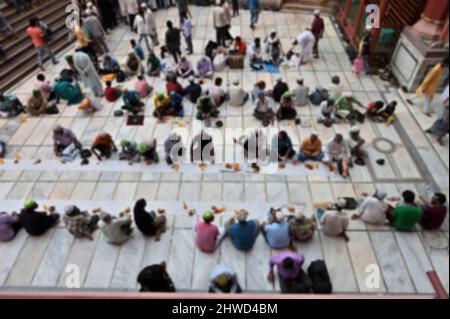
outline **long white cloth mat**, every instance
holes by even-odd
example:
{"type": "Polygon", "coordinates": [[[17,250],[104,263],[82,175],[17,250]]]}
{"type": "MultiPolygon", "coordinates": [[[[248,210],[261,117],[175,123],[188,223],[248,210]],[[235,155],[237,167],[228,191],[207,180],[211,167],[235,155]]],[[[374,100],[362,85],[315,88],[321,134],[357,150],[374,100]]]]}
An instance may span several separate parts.
{"type": "Polygon", "coordinates": [[[284,175],[307,176],[321,176],[328,177],[334,175],[326,166],[321,163],[312,163],[313,169],[308,168],[303,164],[294,165],[292,164],[286,164],[284,168],[279,168],[278,163],[273,163],[260,167],[260,171],[256,174],[252,169],[251,164],[246,163],[240,164],[241,168],[238,172],[233,169],[227,169],[224,164],[208,164],[202,168],[197,164],[188,163],[184,164],[180,164],[177,170],[167,164],[163,161],[157,164],[147,165],[144,163],[135,163],[131,166],[127,161],[109,160],[105,160],[101,162],[94,160],[90,160],[90,164],[82,166],[80,159],[63,164],[58,160],[44,160],[36,165],[34,160],[22,159],[16,165],[13,159],[5,159],[0,166],[0,171],[15,171],[19,170],[28,171],[41,171],[45,170],[90,172],[90,171],[113,172],[167,173],[169,172],[188,173],[211,174],[229,173],[238,174],[284,175]]]}

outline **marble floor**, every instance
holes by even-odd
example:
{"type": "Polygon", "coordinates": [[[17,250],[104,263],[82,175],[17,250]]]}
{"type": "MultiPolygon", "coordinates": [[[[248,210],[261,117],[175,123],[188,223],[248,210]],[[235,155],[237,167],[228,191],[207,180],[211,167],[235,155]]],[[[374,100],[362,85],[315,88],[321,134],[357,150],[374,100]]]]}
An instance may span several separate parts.
{"type": "MultiPolygon", "coordinates": [[[[113,172],[98,170],[91,172],[54,170],[49,167],[38,170],[4,170],[0,164],[0,201],[3,207],[17,207],[24,198],[34,198],[42,204],[59,204],[73,200],[86,208],[102,204],[129,208],[140,197],[156,203],[170,203],[180,208],[182,202],[192,202],[203,207],[224,202],[229,210],[216,222],[221,225],[233,207],[247,207],[255,218],[264,218],[267,207],[281,203],[300,204],[306,215],[312,215],[312,202],[331,201],[340,196],[356,196],[382,186],[392,196],[397,196],[405,189],[417,190],[426,183],[433,183],[448,195],[448,142],[443,148],[423,132],[431,121],[404,103],[404,94],[376,77],[354,75],[343,44],[331,20],[327,18],[325,36],[321,43],[321,58],[296,70],[282,71],[281,75],[292,86],[300,73],[308,86],[327,85],[334,74],[340,76],[346,91],[351,92],[364,104],[377,99],[388,101],[395,98],[399,103],[397,124],[390,126],[368,122],[361,126],[371,159],[367,167],[354,167],[349,179],[321,176],[214,174],[163,172],[113,172]],[[392,154],[379,153],[371,143],[380,137],[387,138],[396,146],[392,154]],[[386,166],[380,167],[374,162],[381,158],[386,160],[386,166]]],[[[77,264],[81,271],[82,288],[136,289],[136,274],[143,266],[165,260],[177,287],[183,290],[203,291],[207,289],[210,270],[218,263],[227,264],[235,269],[245,291],[264,292],[279,291],[278,284],[272,285],[266,281],[268,258],[275,253],[259,238],[253,251],[247,254],[236,251],[227,239],[213,255],[204,255],[195,247],[192,229],[194,219],[175,209],[169,212],[170,228],[159,244],[136,233],[130,241],[121,247],[107,245],[98,231],[93,241],[76,240],[61,226],[38,238],[30,238],[22,231],[12,243],[0,244],[0,288],[43,288],[65,287],[66,265],[77,264]]],[[[306,267],[315,259],[324,259],[328,265],[336,293],[393,293],[430,294],[433,290],[425,272],[435,269],[448,292],[449,275],[448,220],[440,231],[399,233],[388,227],[375,227],[352,220],[349,233],[350,242],[325,236],[319,231],[311,242],[298,245],[297,249],[306,256],[306,267]],[[371,288],[366,285],[366,267],[373,264],[380,266],[382,280],[378,287],[371,288]]],[[[107,131],[117,140],[131,136],[139,141],[156,138],[160,147],[171,130],[181,125],[188,128],[198,124],[193,115],[194,106],[186,102],[187,115],[182,122],[175,120],[161,124],[152,119],[152,103],[147,103],[145,125],[137,128],[125,126],[124,118],[115,118],[112,114],[121,104],[104,102],[103,110],[88,117],[75,108],[61,105],[60,114],[38,118],[0,120],[0,137],[10,146],[9,159],[19,154],[23,159],[52,159],[51,130],[58,123],[72,128],[82,142],[88,145],[99,131],[107,131]]],[[[263,37],[273,29],[277,30],[286,49],[297,34],[310,25],[311,16],[302,13],[262,12],[260,23],[253,32],[249,27],[249,12],[242,11],[240,17],[233,19],[231,33],[250,40],[254,37],[263,37]]],[[[279,129],[287,130],[297,148],[309,131],[318,130],[325,141],[338,131],[347,134],[350,125],[340,124],[328,129],[316,123],[318,108],[311,105],[297,109],[302,119],[302,126],[289,121],[275,124],[279,129]]],[[[191,58],[196,61],[208,40],[214,38],[210,8],[191,7],[194,18],[194,54],[191,58]]],[[[252,117],[252,106],[250,102],[241,109],[225,105],[220,112],[226,128],[251,128],[260,126],[252,117]]],[[[251,90],[255,81],[262,78],[272,87],[276,76],[268,73],[253,73],[247,66],[244,71],[228,70],[219,74],[227,84],[239,78],[247,91],[251,90]]],[[[123,26],[116,29],[108,38],[108,46],[122,60],[129,50],[129,40],[136,36],[123,26]]],[[[161,41],[165,22],[168,18],[177,21],[177,11],[173,9],[155,13],[161,41]]],[[[32,74],[13,90],[25,103],[36,74],[32,74]]],[[[48,77],[51,81],[64,66],[63,54],[57,67],[48,66],[48,77]]],[[[164,87],[164,81],[159,78],[147,78],[157,90],[164,87]]],[[[224,147],[230,143],[225,140],[215,141],[224,147]]],[[[131,80],[124,86],[134,85],[131,80]]]]}

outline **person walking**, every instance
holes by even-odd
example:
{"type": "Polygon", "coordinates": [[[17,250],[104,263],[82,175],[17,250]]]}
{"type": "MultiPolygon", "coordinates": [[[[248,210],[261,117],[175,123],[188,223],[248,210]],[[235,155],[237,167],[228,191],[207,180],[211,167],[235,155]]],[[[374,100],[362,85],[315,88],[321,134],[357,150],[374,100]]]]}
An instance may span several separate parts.
{"type": "Polygon", "coordinates": [[[148,51],[151,52],[152,48],[149,42],[149,38],[151,39],[150,35],[148,32],[148,30],[145,19],[145,11],[147,8],[145,3],[143,4],[142,4],[138,14],[135,18],[133,28],[137,33],[139,36],[138,44],[140,45],[142,41],[143,40],[144,40],[148,51]]]}
{"type": "Polygon", "coordinates": [[[73,56],[74,64],[75,68],[79,74],[84,86],[90,88],[96,97],[102,97],[104,93],[103,92],[102,84],[99,76],[88,54],[81,51],[81,49],[77,49],[76,53],[73,56]]]}
{"type": "Polygon", "coordinates": [[[180,40],[180,30],[174,27],[172,21],[168,20],[170,21],[167,21],[166,25],[168,29],[166,32],[165,38],[166,42],[165,45],[169,53],[173,56],[176,63],[180,62],[179,61],[179,58],[181,54],[180,45],[181,45],[180,40]]]}
{"type": "Polygon", "coordinates": [[[56,58],[54,53],[50,47],[48,42],[45,39],[45,34],[39,26],[39,20],[36,18],[32,18],[29,22],[29,26],[27,30],[27,33],[30,37],[36,49],[39,68],[43,71],[46,71],[43,65],[44,61],[44,53],[47,52],[54,65],[59,63],[56,58]]]}
{"type": "Polygon", "coordinates": [[[255,23],[256,25],[259,19],[259,15],[261,10],[260,0],[248,0],[248,5],[251,15],[251,21],[250,26],[253,30],[255,27],[255,23]]]}
{"type": "Polygon", "coordinates": [[[314,13],[314,19],[311,27],[311,31],[313,34],[315,38],[315,42],[313,50],[313,55],[315,59],[319,59],[319,42],[320,40],[323,36],[325,30],[325,26],[324,21],[321,17],[321,13],[320,10],[315,10],[314,13]]]}

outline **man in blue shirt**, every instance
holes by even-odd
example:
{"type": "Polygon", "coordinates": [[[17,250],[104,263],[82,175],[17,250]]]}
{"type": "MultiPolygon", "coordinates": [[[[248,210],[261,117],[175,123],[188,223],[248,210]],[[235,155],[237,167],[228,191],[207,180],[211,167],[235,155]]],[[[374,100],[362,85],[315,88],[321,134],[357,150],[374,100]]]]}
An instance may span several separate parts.
{"type": "Polygon", "coordinates": [[[250,26],[253,30],[255,27],[255,25],[258,21],[260,12],[260,0],[250,0],[248,1],[248,5],[251,15],[251,22],[250,26]]]}
{"type": "Polygon", "coordinates": [[[132,113],[139,113],[144,104],[143,103],[140,99],[140,97],[139,92],[138,92],[134,90],[124,89],[122,97],[124,104],[121,109],[128,111],[132,113]]]}
{"type": "Polygon", "coordinates": [[[269,246],[274,249],[282,249],[287,248],[291,246],[291,239],[289,229],[289,225],[284,214],[280,211],[277,211],[272,221],[268,224],[264,223],[262,232],[269,246]]]}
{"type": "Polygon", "coordinates": [[[226,225],[226,230],[235,248],[241,251],[248,251],[252,249],[257,237],[258,237],[260,228],[258,220],[247,220],[249,213],[245,210],[240,210],[236,218],[239,223],[235,223],[234,218],[229,221],[226,225]]]}

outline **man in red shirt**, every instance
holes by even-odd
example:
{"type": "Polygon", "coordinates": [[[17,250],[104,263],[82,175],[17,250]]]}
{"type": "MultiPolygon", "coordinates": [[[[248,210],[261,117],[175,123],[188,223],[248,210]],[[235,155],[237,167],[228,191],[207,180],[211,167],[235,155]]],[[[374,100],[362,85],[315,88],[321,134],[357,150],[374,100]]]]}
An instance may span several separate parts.
{"type": "Polygon", "coordinates": [[[45,71],[43,64],[44,54],[46,51],[54,64],[58,64],[58,63],[53,52],[49,46],[48,42],[45,39],[45,35],[39,24],[39,20],[36,18],[32,18],[29,22],[29,26],[27,30],[27,34],[29,35],[36,49],[37,53],[38,63],[41,70],[45,71]]]}
{"type": "Polygon", "coordinates": [[[183,95],[183,88],[179,82],[178,83],[177,78],[175,75],[171,75],[167,77],[166,91],[169,96],[171,92],[175,92],[181,95],[183,95]]]}
{"type": "Polygon", "coordinates": [[[423,208],[423,217],[421,223],[422,227],[426,230],[435,230],[440,228],[444,221],[446,217],[447,213],[447,209],[446,205],[447,199],[445,195],[441,193],[437,193],[431,198],[431,202],[426,204],[423,208]]]}
{"type": "Polygon", "coordinates": [[[314,58],[318,59],[319,57],[319,42],[323,35],[325,28],[324,22],[320,15],[321,14],[319,10],[316,10],[314,13],[315,18],[314,19],[311,27],[311,31],[313,34],[315,38],[315,44],[313,50],[314,58]]]}
{"type": "Polygon", "coordinates": [[[247,45],[246,41],[245,41],[238,36],[238,37],[235,38],[235,41],[234,50],[236,54],[243,55],[245,56],[247,52],[247,45]]]}

